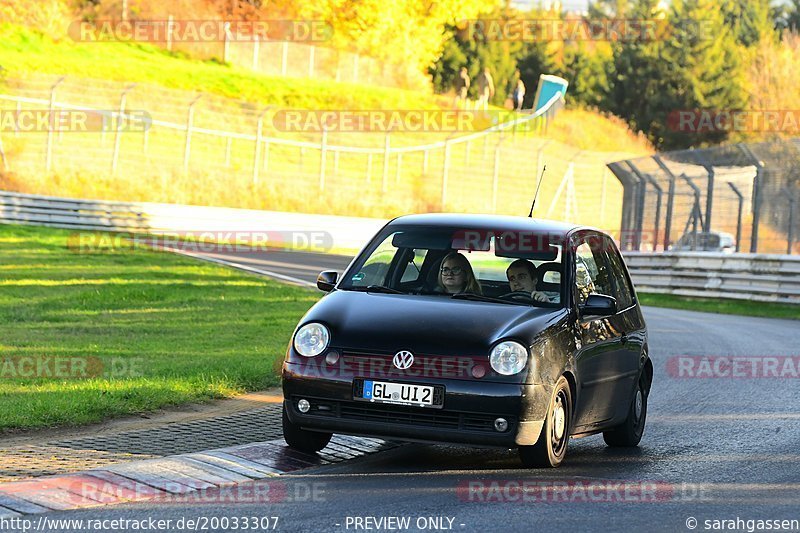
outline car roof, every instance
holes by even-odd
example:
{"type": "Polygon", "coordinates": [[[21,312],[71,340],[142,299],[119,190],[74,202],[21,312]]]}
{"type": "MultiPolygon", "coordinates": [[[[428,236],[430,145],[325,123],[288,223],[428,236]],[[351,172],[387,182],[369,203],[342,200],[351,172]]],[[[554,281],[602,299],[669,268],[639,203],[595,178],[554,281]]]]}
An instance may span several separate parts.
{"type": "Polygon", "coordinates": [[[455,227],[462,227],[466,229],[501,231],[532,231],[546,233],[553,235],[565,236],[575,230],[584,229],[605,233],[597,229],[559,221],[518,216],[474,214],[440,213],[433,214],[420,214],[401,216],[391,221],[389,225],[413,225],[450,228],[455,227]]]}

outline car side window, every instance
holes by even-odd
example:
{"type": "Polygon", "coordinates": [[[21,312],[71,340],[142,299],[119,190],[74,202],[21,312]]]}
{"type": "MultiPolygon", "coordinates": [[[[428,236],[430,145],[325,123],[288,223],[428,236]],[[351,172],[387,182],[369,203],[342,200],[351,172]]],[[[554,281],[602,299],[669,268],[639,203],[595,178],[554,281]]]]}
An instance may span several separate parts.
{"type": "Polygon", "coordinates": [[[604,250],[603,241],[594,237],[589,237],[578,244],[575,254],[575,275],[578,305],[584,304],[589,294],[593,293],[615,297],[614,288],[612,282],[612,269],[604,250]]]}
{"type": "Polygon", "coordinates": [[[634,302],[632,288],[626,275],[623,261],[616,248],[612,244],[609,239],[604,239],[605,245],[605,252],[610,264],[613,281],[615,287],[614,296],[617,301],[617,308],[621,310],[630,307],[634,302]]]}

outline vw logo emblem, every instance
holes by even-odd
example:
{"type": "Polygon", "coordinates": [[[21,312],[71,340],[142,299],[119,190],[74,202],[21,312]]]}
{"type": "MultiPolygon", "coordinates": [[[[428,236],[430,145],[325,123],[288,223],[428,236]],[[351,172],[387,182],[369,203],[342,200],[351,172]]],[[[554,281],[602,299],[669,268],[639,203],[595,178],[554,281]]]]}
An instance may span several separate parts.
{"type": "Polygon", "coordinates": [[[399,351],[394,355],[393,360],[393,365],[400,370],[404,370],[409,368],[413,365],[414,361],[414,357],[412,353],[408,351],[399,351]]]}

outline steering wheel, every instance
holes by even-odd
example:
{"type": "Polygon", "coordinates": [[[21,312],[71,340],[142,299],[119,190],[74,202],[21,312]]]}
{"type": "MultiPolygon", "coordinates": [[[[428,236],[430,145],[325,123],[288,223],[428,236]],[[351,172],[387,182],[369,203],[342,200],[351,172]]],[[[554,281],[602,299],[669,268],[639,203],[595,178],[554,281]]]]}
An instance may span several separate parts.
{"type": "Polygon", "coordinates": [[[525,291],[513,291],[499,296],[500,299],[520,300],[531,301],[532,299],[531,294],[525,291]]]}

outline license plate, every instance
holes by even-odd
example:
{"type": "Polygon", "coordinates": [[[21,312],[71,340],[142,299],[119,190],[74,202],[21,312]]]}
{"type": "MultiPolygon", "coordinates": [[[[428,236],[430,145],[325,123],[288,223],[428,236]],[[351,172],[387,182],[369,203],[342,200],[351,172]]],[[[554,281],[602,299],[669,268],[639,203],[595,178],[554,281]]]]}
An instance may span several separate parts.
{"type": "Polygon", "coordinates": [[[362,399],[374,402],[421,406],[434,406],[434,387],[430,386],[400,383],[383,382],[379,381],[365,380],[362,399]]]}

